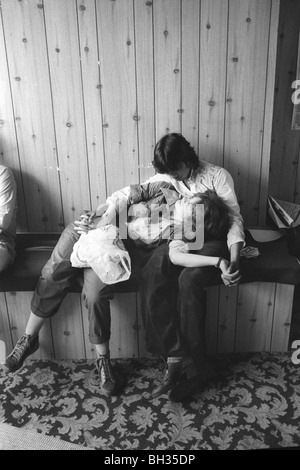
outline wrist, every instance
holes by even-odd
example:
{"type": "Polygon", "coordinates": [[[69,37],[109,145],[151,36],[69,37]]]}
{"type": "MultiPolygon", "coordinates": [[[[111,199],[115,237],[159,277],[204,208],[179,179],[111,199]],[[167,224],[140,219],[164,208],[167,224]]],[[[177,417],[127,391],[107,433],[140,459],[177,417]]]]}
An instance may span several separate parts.
{"type": "Polygon", "coordinates": [[[235,266],[238,270],[239,268],[239,259],[234,258],[236,259],[231,259],[230,262],[230,264],[235,266]]]}
{"type": "Polygon", "coordinates": [[[216,268],[222,269],[221,268],[220,266],[223,259],[220,255],[220,257],[215,259],[217,260],[214,265],[216,268]]]}

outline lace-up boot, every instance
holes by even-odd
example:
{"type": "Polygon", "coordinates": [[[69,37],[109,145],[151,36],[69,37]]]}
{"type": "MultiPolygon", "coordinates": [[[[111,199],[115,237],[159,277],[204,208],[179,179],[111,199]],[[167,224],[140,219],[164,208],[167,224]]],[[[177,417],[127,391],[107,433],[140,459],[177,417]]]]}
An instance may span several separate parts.
{"type": "Polygon", "coordinates": [[[96,362],[97,369],[99,374],[100,382],[100,387],[102,391],[106,396],[115,395],[118,389],[119,385],[114,373],[112,367],[110,360],[110,356],[109,353],[99,357],[96,362]]]}
{"type": "Polygon", "coordinates": [[[19,339],[14,348],[11,354],[7,357],[4,365],[9,372],[14,372],[21,368],[26,358],[31,355],[38,350],[39,346],[39,341],[38,336],[33,336],[25,334],[19,339]]]}

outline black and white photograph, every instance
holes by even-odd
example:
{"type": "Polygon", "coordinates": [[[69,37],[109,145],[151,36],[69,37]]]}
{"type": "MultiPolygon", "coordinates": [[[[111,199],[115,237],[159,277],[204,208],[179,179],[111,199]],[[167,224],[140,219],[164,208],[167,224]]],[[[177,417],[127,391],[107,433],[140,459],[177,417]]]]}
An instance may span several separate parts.
{"type": "Polygon", "coordinates": [[[98,464],[137,467],[153,465],[201,465],[200,450],[300,450],[300,0],[0,0],[0,451],[98,451],[98,464]]]}

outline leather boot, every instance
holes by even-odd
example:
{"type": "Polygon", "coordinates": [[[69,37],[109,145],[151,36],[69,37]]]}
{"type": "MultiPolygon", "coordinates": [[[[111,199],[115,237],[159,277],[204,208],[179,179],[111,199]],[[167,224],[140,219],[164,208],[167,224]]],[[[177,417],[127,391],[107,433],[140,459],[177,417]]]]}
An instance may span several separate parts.
{"type": "Polygon", "coordinates": [[[181,362],[168,363],[167,366],[162,382],[156,387],[152,390],[152,397],[155,398],[168,391],[173,388],[176,384],[180,376],[182,370],[183,362],[184,361],[179,361],[181,362]]]}
{"type": "Polygon", "coordinates": [[[183,402],[191,398],[193,394],[201,390],[205,389],[208,385],[209,381],[214,377],[215,373],[213,369],[207,364],[201,368],[201,373],[197,370],[193,364],[191,364],[184,369],[179,379],[175,385],[172,389],[170,393],[170,400],[176,402],[183,402]]]}
{"type": "Polygon", "coordinates": [[[105,396],[116,395],[119,389],[119,383],[117,378],[113,371],[112,366],[110,361],[110,357],[109,353],[101,356],[96,360],[96,365],[98,372],[100,380],[100,388],[105,396]]]}

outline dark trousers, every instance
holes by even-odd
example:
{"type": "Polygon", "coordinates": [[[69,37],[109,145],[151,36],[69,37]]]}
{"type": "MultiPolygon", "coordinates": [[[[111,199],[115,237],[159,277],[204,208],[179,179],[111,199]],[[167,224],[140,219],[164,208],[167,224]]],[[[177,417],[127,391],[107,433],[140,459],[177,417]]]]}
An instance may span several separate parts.
{"type": "MultiPolygon", "coordinates": [[[[220,270],[214,267],[203,267],[199,268],[183,268],[178,279],[178,298],[177,309],[180,320],[180,329],[185,341],[186,349],[188,353],[193,359],[199,370],[202,370],[206,363],[205,323],[206,317],[206,292],[204,288],[222,283],[220,270]]],[[[218,241],[209,241],[196,253],[209,256],[222,256],[228,259],[228,252],[226,242],[218,241]]]]}
{"type": "MultiPolygon", "coordinates": [[[[188,355],[192,357],[199,370],[204,370],[206,363],[205,327],[206,309],[206,287],[222,283],[220,276],[221,271],[215,267],[185,268],[175,266],[169,261],[168,244],[163,244],[150,253],[135,252],[133,256],[135,268],[139,279],[146,332],[146,345],[148,351],[165,357],[188,355]]],[[[228,258],[227,246],[225,241],[207,241],[200,251],[194,252],[202,255],[221,256],[228,258]]]]}
{"type": "Polygon", "coordinates": [[[178,276],[180,273],[180,269],[171,263],[169,257],[169,248],[167,242],[150,251],[146,251],[141,249],[131,251],[132,267],[133,273],[138,280],[142,307],[142,312],[145,331],[146,348],[149,352],[167,357],[168,356],[183,356],[185,353],[182,336],[180,331],[177,312],[178,282],[178,276]]]}

